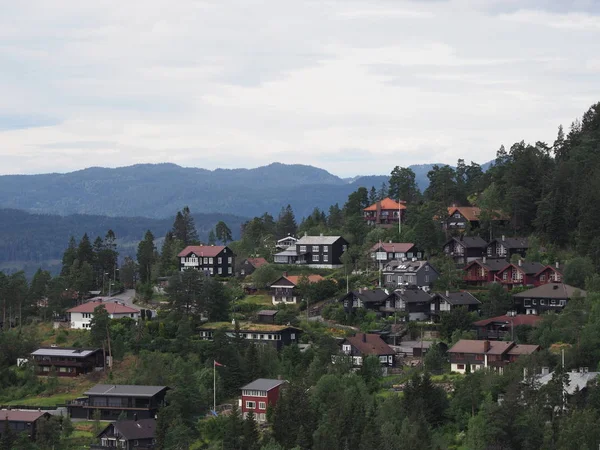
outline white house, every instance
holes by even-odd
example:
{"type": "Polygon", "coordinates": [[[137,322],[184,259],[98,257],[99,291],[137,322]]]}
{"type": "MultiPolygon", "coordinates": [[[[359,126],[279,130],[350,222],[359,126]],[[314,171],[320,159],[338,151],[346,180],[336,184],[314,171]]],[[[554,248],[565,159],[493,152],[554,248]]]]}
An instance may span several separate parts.
{"type": "Polygon", "coordinates": [[[78,329],[89,329],[91,320],[93,316],[94,309],[99,306],[103,306],[107,311],[111,319],[118,319],[127,317],[137,321],[140,316],[140,310],[128,306],[117,302],[105,302],[101,299],[97,300],[93,300],[70,309],[66,311],[68,312],[70,317],[71,328],[78,329]]]}

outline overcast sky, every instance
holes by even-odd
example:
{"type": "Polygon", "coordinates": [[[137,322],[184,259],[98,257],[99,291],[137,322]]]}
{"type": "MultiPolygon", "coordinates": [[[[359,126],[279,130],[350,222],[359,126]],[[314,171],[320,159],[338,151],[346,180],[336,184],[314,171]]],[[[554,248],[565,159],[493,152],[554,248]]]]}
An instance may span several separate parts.
{"type": "Polygon", "coordinates": [[[235,1],[152,0],[102,1],[62,0],[0,1],[0,174],[66,172],[92,166],[116,167],[138,163],[172,162],[185,166],[212,168],[254,167],[274,162],[314,164],[341,176],[389,173],[393,166],[435,162],[455,163],[458,158],[483,163],[493,158],[497,149],[521,140],[553,142],[559,123],[567,127],[600,97],[600,2],[556,0],[459,0],[437,1],[365,0],[313,1],[309,0],[235,1]]]}

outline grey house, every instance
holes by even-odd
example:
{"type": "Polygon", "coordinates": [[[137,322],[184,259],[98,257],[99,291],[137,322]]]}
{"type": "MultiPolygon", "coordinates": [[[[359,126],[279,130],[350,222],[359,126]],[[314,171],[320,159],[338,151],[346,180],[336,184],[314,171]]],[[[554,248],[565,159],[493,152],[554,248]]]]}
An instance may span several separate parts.
{"type": "Polygon", "coordinates": [[[392,261],[384,266],[383,273],[385,287],[393,289],[400,287],[414,287],[428,291],[439,276],[439,272],[427,261],[392,261]]]}
{"type": "Polygon", "coordinates": [[[405,289],[403,288],[394,291],[393,295],[386,305],[386,307],[384,311],[390,313],[401,312],[405,313],[405,321],[425,321],[429,319],[430,304],[433,298],[430,294],[413,286],[414,287],[405,289]]]}
{"type": "Polygon", "coordinates": [[[313,268],[322,268],[331,269],[338,268],[343,266],[341,259],[342,254],[347,250],[348,243],[342,236],[325,236],[321,234],[320,236],[310,236],[306,235],[297,241],[294,246],[274,255],[274,263],[279,264],[303,264],[313,268]]]}

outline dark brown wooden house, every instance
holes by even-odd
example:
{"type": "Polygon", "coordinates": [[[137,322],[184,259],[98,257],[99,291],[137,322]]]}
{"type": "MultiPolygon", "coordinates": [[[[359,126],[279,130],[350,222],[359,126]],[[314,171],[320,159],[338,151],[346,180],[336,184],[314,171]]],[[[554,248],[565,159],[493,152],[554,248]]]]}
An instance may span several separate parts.
{"type": "Polygon", "coordinates": [[[75,377],[79,375],[86,374],[104,366],[102,349],[51,348],[40,348],[31,353],[31,360],[35,365],[36,374],[41,376],[48,375],[53,371],[57,376],[64,377],[75,377]]]}

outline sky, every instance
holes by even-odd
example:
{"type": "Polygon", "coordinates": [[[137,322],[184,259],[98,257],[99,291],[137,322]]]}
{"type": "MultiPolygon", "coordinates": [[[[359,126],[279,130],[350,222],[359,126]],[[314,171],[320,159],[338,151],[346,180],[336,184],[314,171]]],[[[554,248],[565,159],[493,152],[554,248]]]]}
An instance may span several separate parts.
{"type": "Polygon", "coordinates": [[[388,174],[394,166],[437,162],[454,164],[458,158],[481,163],[494,159],[497,148],[520,141],[553,143],[560,123],[566,128],[600,98],[600,3],[596,0],[369,0],[209,0],[95,0],[0,1],[0,174],[67,172],[93,166],[116,167],[142,163],[170,162],[189,167],[216,168],[256,167],[274,162],[310,164],[340,176],[388,174]]]}

